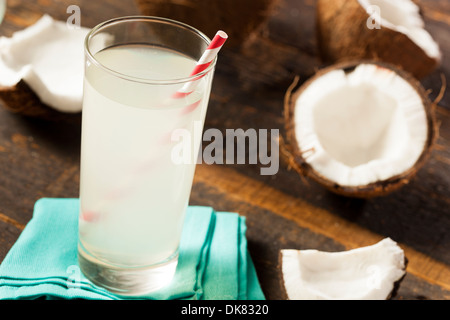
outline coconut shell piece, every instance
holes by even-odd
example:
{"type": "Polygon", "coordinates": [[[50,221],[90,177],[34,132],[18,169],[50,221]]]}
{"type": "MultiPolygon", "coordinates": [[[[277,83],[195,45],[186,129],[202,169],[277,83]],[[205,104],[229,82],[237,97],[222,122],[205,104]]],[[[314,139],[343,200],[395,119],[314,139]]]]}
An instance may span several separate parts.
{"type": "Polygon", "coordinates": [[[27,84],[21,79],[14,87],[0,87],[0,103],[4,108],[10,112],[18,114],[22,116],[36,118],[48,121],[68,121],[79,117],[80,113],[66,113],[58,111],[41,102],[39,98],[27,84]]]}
{"type": "Polygon", "coordinates": [[[287,158],[288,165],[298,173],[302,177],[306,177],[318,183],[330,191],[339,195],[358,198],[368,198],[388,195],[409,183],[428,159],[435,143],[437,136],[437,130],[435,116],[435,106],[430,100],[427,93],[418,80],[402,70],[392,65],[378,62],[360,61],[356,62],[348,62],[336,64],[320,70],[316,74],[301,85],[294,83],[287,91],[285,97],[285,111],[284,109],[285,120],[286,140],[283,145],[284,156],[287,158]],[[311,83],[330,72],[336,70],[342,70],[346,72],[351,72],[358,66],[365,63],[372,64],[382,68],[393,71],[409,83],[416,91],[422,100],[426,116],[427,130],[427,137],[422,151],[418,159],[413,166],[401,173],[383,180],[379,180],[368,184],[363,185],[351,186],[341,185],[331,180],[317,171],[308,161],[308,155],[315,150],[300,150],[299,146],[299,142],[296,136],[295,109],[297,100],[311,83]]]}
{"type": "Polygon", "coordinates": [[[276,8],[280,0],[223,0],[219,1],[201,0],[135,0],[140,11],[144,15],[165,17],[191,25],[207,35],[211,37],[216,33],[218,29],[223,29],[229,36],[227,43],[227,47],[240,46],[247,38],[251,33],[255,31],[263,25],[276,8]]]}
{"type": "Polygon", "coordinates": [[[279,262],[280,278],[285,300],[389,300],[396,296],[401,283],[406,275],[408,260],[400,246],[390,238],[385,238],[377,243],[369,246],[338,252],[327,252],[310,249],[304,250],[284,249],[279,252],[279,262]]]}
{"type": "MultiPolygon", "coordinates": [[[[366,59],[370,59],[390,63],[402,68],[417,78],[422,78],[429,74],[439,66],[441,58],[440,53],[434,56],[428,54],[406,34],[382,24],[377,28],[369,28],[371,16],[361,4],[361,0],[317,0],[317,34],[320,53],[323,60],[329,63],[366,59]]],[[[389,8],[381,8],[380,14],[382,18],[389,8]]],[[[425,35],[432,41],[431,36],[425,35]]]]}
{"type": "Polygon", "coordinates": [[[25,29],[14,32],[11,37],[0,37],[0,93],[1,105],[9,111],[26,116],[54,120],[68,119],[81,112],[82,100],[84,60],[83,43],[89,29],[84,27],[71,29],[67,27],[65,22],[56,20],[48,15],[43,15],[40,19],[25,29]]]}

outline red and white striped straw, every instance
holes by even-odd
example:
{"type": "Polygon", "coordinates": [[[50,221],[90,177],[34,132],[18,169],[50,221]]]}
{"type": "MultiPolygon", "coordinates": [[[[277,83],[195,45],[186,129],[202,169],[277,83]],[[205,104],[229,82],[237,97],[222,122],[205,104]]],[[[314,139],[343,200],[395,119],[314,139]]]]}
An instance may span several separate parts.
{"type": "MultiPolygon", "coordinates": [[[[198,61],[190,76],[193,76],[202,72],[208,68],[215,58],[225,42],[229,36],[225,32],[220,30],[216,34],[207,48],[201,57],[198,61]]],[[[182,98],[187,96],[193,92],[198,83],[198,80],[202,77],[200,77],[188,82],[180,89],[174,94],[173,99],[182,98]]]]}

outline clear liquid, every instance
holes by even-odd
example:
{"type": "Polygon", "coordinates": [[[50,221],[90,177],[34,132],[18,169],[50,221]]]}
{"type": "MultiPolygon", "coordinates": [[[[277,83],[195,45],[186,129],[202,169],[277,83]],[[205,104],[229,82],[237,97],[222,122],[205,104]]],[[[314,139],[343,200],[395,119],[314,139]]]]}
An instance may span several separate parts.
{"type": "MultiPolygon", "coordinates": [[[[80,191],[81,210],[79,224],[80,243],[84,249],[97,259],[108,264],[121,267],[140,267],[160,263],[177,252],[181,233],[184,215],[188,203],[195,167],[195,160],[188,164],[177,164],[173,162],[172,151],[177,142],[170,139],[173,129],[180,128],[188,130],[194,138],[195,122],[203,124],[206,111],[211,78],[206,76],[201,80],[194,93],[183,99],[170,98],[184,84],[168,85],[157,85],[121,79],[92,64],[87,66],[84,91],[80,191]],[[197,108],[184,113],[188,106],[201,99],[197,108]]],[[[130,45],[105,49],[96,54],[95,58],[106,67],[126,75],[141,78],[159,80],[177,79],[188,76],[195,65],[194,60],[175,52],[143,45],[130,45]]],[[[192,155],[197,155],[200,141],[191,140],[192,155]]]]}

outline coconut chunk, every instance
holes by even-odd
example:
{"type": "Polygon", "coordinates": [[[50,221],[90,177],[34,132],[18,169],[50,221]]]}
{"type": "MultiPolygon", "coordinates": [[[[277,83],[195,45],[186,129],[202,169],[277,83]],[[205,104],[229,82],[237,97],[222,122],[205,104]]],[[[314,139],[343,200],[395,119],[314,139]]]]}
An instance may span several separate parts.
{"type": "Polygon", "coordinates": [[[331,63],[368,59],[393,64],[420,79],[428,75],[440,65],[442,59],[439,45],[425,28],[425,24],[420,13],[420,7],[410,0],[317,0],[317,33],[319,49],[322,59],[331,63]]]}
{"type": "Polygon", "coordinates": [[[14,88],[20,81],[24,81],[44,104],[59,111],[72,113],[81,111],[82,101],[84,66],[84,60],[83,43],[89,29],[85,28],[74,29],[67,26],[65,22],[57,21],[48,15],[45,15],[35,23],[26,29],[14,33],[11,38],[0,37],[0,86],[3,91],[14,88]]]}
{"type": "Polygon", "coordinates": [[[429,101],[424,90],[416,80],[388,65],[367,62],[333,66],[323,70],[309,80],[293,93],[287,108],[287,129],[295,160],[303,170],[299,173],[308,175],[331,190],[344,195],[367,197],[386,194],[409,182],[427,157],[432,147],[435,135],[434,119],[429,101]]]}
{"type": "Polygon", "coordinates": [[[406,274],[406,259],[403,251],[391,238],[386,238],[374,245],[341,252],[326,252],[315,250],[300,250],[286,249],[280,251],[281,267],[284,287],[288,298],[292,300],[385,300],[390,298],[395,291],[396,287],[406,274]]]}
{"type": "Polygon", "coordinates": [[[425,25],[420,13],[420,7],[411,0],[398,0],[394,1],[388,0],[358,0],[361,5],[374,20],[374,22],[380,24],[380,28],[385,27],[402,33],[407,36],[424,51],[428,54],[427,55],[440,61],[441,59],[441,54],[439,46],[433,39],[429,33],[424,29],[425,25]],[[375,5],[378,11],[379,9],[379,14],[374,14],[373,9],[375,5]]]}

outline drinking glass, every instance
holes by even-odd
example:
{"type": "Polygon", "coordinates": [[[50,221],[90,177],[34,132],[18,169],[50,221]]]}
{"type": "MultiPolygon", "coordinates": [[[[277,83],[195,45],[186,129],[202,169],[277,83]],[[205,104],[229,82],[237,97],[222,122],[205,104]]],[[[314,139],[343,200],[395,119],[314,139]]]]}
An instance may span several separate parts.
{"type": "Polygon", "coordinates": [[[82,123],[79,234],[78,254],[80,267],[85,276],[94,283],[120,295],[140,295],[162,288],[172,281],[177,265],[180,237],[191,190],[197,157],[201,138],[194,131],[202,130],[208,102],[216,59],[202,72],[194,76],[189,75],[210,42],[209,38],[191,26],[175,21],[157,17],[135,16],[118,18],[102,23],[91,30],[85,41],[85,69],[82,123]],[[192,93],[180,96],[176,94],[185,84],[196,82],[192,93]]]}

